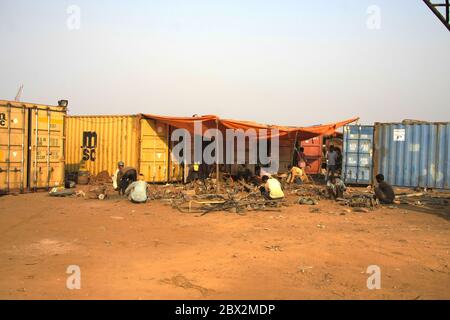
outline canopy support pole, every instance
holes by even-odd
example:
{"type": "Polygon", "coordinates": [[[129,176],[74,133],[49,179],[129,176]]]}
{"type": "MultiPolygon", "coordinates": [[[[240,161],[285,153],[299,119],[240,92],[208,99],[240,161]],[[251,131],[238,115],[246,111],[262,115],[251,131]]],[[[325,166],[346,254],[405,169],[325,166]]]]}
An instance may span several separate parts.
{"type": "MultiPolygon", "coordinates": [[[[293,149],[293,150],[291,158],[291,162],[294,162],[294,157],[296,154],[296,152],[298,152],[296,148],[297,148],[298,136],[298,131],[296,131],[294,144],[293,149]]],[[[291,163],[291,165],[293,164],[295,163],[291,163]]]]}
{"type": "Polygon", "coordinates": [[[216,118],[216,140],[216,190],[218,194],[220,191],[220,184],[219,159],[219,143],[218,138],[219,126],[219,122],[216,118]]]}

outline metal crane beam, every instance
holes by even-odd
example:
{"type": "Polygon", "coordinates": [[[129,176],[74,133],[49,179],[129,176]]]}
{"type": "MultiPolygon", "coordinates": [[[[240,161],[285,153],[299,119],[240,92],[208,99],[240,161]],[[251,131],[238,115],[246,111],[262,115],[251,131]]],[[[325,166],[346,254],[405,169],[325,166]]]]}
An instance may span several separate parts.
{"type": "Polygon", "coordinates": [[[445,2],[443,3],[432,3],[431,0],[423,0],[424,2],[430,9],[439,19],[446,27],[450,32],[450,0],[440,0],[445,2]],[[444,7],[445,9],[445,17],[437,8],[440,7],[444,7]]]}

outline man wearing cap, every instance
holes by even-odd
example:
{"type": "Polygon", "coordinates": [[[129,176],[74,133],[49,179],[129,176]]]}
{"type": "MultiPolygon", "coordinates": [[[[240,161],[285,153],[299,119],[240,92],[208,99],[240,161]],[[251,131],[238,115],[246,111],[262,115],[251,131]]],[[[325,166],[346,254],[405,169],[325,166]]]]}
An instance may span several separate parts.
{"type": "Polygon", "coordinates": [[[112,177],[112,179],[114,190],[118,191],[119,187],[119,185],[118,176],[121,169],[122,168],[124,167],[124,162],[120,161],[119,163],[118,161],[118,166],[116,171],[112,177]]]}
{"type": "Polygon", "coordinates": [[[136,181],[137,181],[137,171],[135,168],[131,167],[125,167],[125,165],[123,161],[118,162],[118,170],[116,171],[115,178],[113,175],[113,185],[115,189],[119,191],[119,194],[125,194],[125,191],[130,184],[136,181]]]}

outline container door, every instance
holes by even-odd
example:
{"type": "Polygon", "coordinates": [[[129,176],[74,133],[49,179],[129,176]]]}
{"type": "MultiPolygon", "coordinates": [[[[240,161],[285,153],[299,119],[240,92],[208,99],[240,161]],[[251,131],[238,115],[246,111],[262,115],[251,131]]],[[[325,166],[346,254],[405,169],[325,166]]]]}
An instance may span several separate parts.
{"type": "Polygon", "coordinates": [[[27,152],[26,148],[27,138],[27,121],[26,112],[28,110],[24,107],[14,107],[6,105],[1,105],[0,108],[0,193],[7,193],[10,191],[18,191],[23,192],[26,187],[26,162],[27,152]]]}
{"type": "Polygon", "coordinates": [[[372,164],[373,154],[373,134],[374,130],[372,126],[353,126],[344,126],[343,165],[343,170],[342,175],[344,182],[352,184],[371,184],[372,180],[372,172],[373,168],[372,164]]]}
{"type": "MultiPolygon", "coordinates": [[[[182,182],[183,180],[183,166],[178,162],[176,158],[172,153],[173,148],[175,147],[178,142],[176,142],[170,141],[170,154],[169,161],[170,159],[169,168],[169,177],[168,177],[170,182],[182,182]]],[[[169,136],[171,136],[171,130],[170,132],[169,136]]]]}
{"type": "Polygon", "coordinates": [[[54,112],[47,110],[32,109],[30,116],[30,135],[29,160],[30,174],[28,178],[30,188],[35,190],[38,188],[50,188],[63,185],[64,181],[64,166],[63,143],[64,114],[60,112],[54,112]]]}
{"type": "Polygon", "coordinates": [[[168,126],[153,120],[141,119],[141,140],[140,163],[140,173],[145,176],[146,181],[154,183],[163,182],[168,182],[168,160],[169,162],[168,153],[168,126]]]}
{"type": "MultiPolygon", "coordinates": [[[[295,141],[294,141],[290,139],[279,139],[279,171],[280,173],[284,173],[288,171],[288,166],[292,164],[293,162],[293,148],[295,141]]],[[[269,150],[271,149],[269,143],[268,146],[269,150]]]]}
{"type": "Polygon", "coordinates": [[[323,155],[322,157],[322,142],[323,138],[321,137],[315,137],[306,141],[302,141],[301,145],[304,149],[305,154],[309,165],[306,169],[306,174],[320,174],[321,172],[323,155]]]}

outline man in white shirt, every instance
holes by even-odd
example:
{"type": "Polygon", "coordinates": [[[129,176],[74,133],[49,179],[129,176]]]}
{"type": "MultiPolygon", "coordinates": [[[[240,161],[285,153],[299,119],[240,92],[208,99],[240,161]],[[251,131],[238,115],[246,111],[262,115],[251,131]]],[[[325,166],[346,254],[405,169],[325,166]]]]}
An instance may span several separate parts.
{"type": "Polygon", "coordinates": [[[330,175],[333,176],[335,175],[336,169],[336,162],[338,154],[337,153],[334,148],[334,146],[330,146],[329,153],[328,151],[327,158],[327,182],[329,179],[330,175]]]}
{"type": "Polygon", "coordinates": [[[125,191],[125,195],[128,196],[130,201],[134,203],[145,203],[147,200],[147,183],[146,183],[143,175],[141,174],[138,181],[133,182],[129,185],[125,191]]]}
{"type": "Polygon", "coordinates": [[[121,160],[118,164],[118,166],[116,172],[113,174],[112,179],[114,190],[116,190],[116,192],[119,188],[119,180],[118,182],[119,173],[124,167],[124,162],[122,161],[121,160]]]}

